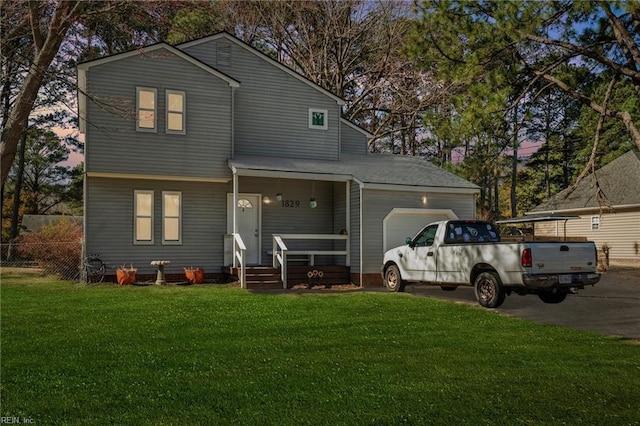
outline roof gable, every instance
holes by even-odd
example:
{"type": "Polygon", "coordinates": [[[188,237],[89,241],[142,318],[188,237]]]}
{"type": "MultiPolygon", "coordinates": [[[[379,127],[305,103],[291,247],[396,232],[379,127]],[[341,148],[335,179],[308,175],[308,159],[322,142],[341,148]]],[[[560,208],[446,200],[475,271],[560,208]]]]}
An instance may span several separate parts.
{"type": "Polygon", "coordinates": [[[101,65],[120,60],[126,59],[135,56],[149,54],[163,49],[179,57],[210,74],[215,76],[226,82],[232,87],[239,87],[240,82],[180,50],[166,43],[160,43],[152,45],[145,46],[138,49],[78,64],[78,70],[87,70],[92,67],[101,65]]]}
{"type": "Polygon", "coordinates": [[[375,136],[369,132],[361,127],[350,121],[344,118],[341,118],[341,123],[345,124],[346,125],[355,130],[363,135],[368,139],[371,139],[375,136]]]}
{"type": "Polygon", "coordinates": [[[334,100],[339,105],[345,104],[344,100],[313,82],[290,68],[275,60],[227,32],[221,32],[210,36],[184,43],[177,45],[177,48],[182,49],[195,46],[215,40],[224,39],[235,44],[240,47],[263,60],[273,66],[285,72],[291,76],[334,100]]]}
{"type": "MultiPolygon", "coordinates": [[[[640,152],[630,151],[599,169],[595,172],[600,189],[606,198],[604,202],[614,207],[640,205],[640,152]]],[[[531,212],[543,212],[599,208],[600,204],[597,197],[597,189],[593,173],[581,181],[571,193],[571,187],[564,190],[554,196],[547,201],[534,208],[531,212]]]]}

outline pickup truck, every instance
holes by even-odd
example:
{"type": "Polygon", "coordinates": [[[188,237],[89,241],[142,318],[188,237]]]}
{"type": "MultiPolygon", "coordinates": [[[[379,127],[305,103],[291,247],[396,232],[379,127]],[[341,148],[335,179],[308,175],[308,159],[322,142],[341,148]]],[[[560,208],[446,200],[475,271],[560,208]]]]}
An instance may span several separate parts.
{"type": "Polygon", "coordinates": [[[406,245],[385,252],[382,270],[384,284],[391,292],[403,291],[405,283],[423,283],[441,286],[443,290],[454,290],[461,285],[474,287],[476,297],[480,305],[487,308],[496,308],[502,305],[507,295],[514,293],[522,295],[535,294],[545,303],[560,303],[570,294],[589,285],[594,285],[601,279],[597,269],[597,251],[594,243],[585,241],[543,241],[501,242],[499,231],[492,223],[481,221],[452,220],[438,222],[427,225],[413,238],[407,238],[406,245]]]}

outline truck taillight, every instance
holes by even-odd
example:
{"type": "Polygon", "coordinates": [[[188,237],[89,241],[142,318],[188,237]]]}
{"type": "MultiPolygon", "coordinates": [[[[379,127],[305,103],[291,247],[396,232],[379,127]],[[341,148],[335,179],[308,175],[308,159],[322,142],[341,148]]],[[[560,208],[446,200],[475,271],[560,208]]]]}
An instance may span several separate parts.
{"type": "Polygon", "coordinates": [[[532,267],[532,256],[531,249],[527,248],[522,251],[521,258],[521,263],[522,267],[532,267]]]}

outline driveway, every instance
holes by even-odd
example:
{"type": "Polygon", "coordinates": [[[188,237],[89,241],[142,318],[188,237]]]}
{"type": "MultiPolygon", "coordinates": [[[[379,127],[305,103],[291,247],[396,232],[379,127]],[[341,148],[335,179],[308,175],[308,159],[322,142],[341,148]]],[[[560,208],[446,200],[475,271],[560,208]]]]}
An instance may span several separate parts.
{"type": "MultiPolygon", "coordinates": [[[[600,282],[592,287],[588,287],[574,295],[569,295],[565,301],[559,304],[545,304],[535,295],[520,296],[515,293],[507,297],[503,305],[496,310],[501,313],[547,324],[554,324],[597,333],[631,339],[640,340],[640,268],[615,266],[604,274],[600,282]]],[[[417,295],[477,305],[473,289],[469,287],[461,287],[451,292],[442,291],[439,287],[420,285],[407,285],[406,292],[417,295]]]]}

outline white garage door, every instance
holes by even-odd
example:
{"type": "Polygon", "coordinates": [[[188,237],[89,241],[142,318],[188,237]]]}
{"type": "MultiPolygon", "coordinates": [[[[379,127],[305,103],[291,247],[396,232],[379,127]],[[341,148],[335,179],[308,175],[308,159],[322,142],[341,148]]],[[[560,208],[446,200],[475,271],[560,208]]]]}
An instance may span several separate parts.
{"type": "Polygon", "coordinates": [[[390,249],[405,244],[406,237],[414,237],[423,227],[432,222],[447,220],[458,219],[451,209],[404,209],[398,208],[393,210],[383,219],[383,248],[385,252],[390,249]]]}

